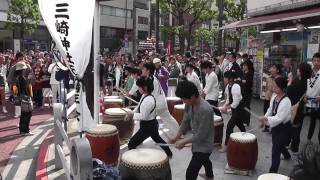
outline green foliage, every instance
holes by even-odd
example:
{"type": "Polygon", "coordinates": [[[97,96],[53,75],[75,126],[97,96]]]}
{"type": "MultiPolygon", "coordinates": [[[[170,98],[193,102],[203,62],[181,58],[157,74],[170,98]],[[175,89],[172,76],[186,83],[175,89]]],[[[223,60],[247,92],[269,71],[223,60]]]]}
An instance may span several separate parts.
{"type": "Polygon", "coordinates": [[[12,30],[16,29],[20,29],[21,36],[23,37],[25,32],[26,33],[30,33],[35,29],[37,28],[40,22],[40,12],[37,3],[34,2],[34,0],[10,0],[10,6],[9,4],[8,14],[7,18],[8,22],[6,22],[6,28],[12,30]]]}
{"type": "Polygon", "coordinates": [[[240,0],[240,3],[236,3],[236,1],[234,0],[224,0],[224,10],[226,14],[227,20],[230,21],[237,21],[245,19],[246,13],[247,0],[240,0]]]}
{"type": "Polygon", "coordinates": [[[216,39],[218,35],[218,30],[216,29],[210,29],[212,30],[204,28],[203,28],[199,28],[195,30],[192,34],[195,41],[199,43],[202,41],[206,43],[212,43],[214,39],[216,39]]]}

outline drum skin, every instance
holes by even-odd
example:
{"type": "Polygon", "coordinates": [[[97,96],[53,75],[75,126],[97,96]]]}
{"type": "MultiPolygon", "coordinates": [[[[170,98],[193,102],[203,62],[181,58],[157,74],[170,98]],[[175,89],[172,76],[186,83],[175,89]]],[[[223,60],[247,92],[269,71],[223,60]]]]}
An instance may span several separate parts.
{"type": "MultiPolygon", "coordinates": [[[[119,171],[122,178],[122,180],[172,180],[171,168],[170,167],[169,161],[167,157],[162,161],[157,163],[153,163],[148,165],[135,162],[128,162],[123,159],[124,153],[120,159],[119,171]]],[[[148,161],[148,155],[146,154],[143,159],[148,161]]],[[[133,150],[131,150],[126,152],[126,153],[131,151],[133,150]]],[[[142,149],[138,149],[136,150],[140,150],[142,149]]],[[[142,157],[137,157],[140,158],[142,157]]]]}
{"type": "Polygon", "coordinates": [[[106,135],[99,134],[99,135],[86,132],[86,137],[88,140],[90,144],[92,153],[92,158],[97,158],[103,161],[107,164],[114,165],[116,165],[118,161],[120,149],[119,139],[118,132],[117,132],[110,134],[104,134],[106,135]]]}
{"type": "Polygon", "coordinates": [[[123,108],[123,101],[119,101],[122,99],[105,99],[104,103],[103,101],[104,109],[115,108],[123,108]]]}
{"type": "Polygon", "coordinates": [[[121,143],[128,140],[132,137],[134,128],[134,121],[132,119],[128,121],[124,121],[124,117],[122,120],[118,120],[111,118],[104,114],[103,117],[103,123],[106,124],[110,124],[116,126],[118,130],[119,134],[119,138],[121,143]]]}
{"type": "Polygon", "coordinates": [[[233,169],[249,171],[254,169],[258,158],[258,148],[257,139],[256,139],[252,141],[242,142],[234,139],[230,137],[230,138],[228,142],[227,155],[227,159],[229,167],[233,168],[233,169]]]}
{"type": "Polygon", "coordinates": [[[174,108],[173,115],[174,119],[175,118],[179,125],[181,125],[183,118],[184,113],[184,109],[180,109],[174,108]]]}

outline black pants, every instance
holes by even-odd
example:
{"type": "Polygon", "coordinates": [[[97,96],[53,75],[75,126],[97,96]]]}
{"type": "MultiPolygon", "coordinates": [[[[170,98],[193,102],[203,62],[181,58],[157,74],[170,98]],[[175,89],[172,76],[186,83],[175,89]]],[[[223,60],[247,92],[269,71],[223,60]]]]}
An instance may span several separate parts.
{"type": "MultiPolygon", "coordinates": [[[[315,128],[316,124],[316,121],[317,119],[320,120],[320,113],[318,109],[318,111],[315,109],[311,109],[310,116],[310,124],[308,134],[308,140],[311,140],[314,133],[315,128]]],[[[320,129],[318,133],[318,139],[320,145],[320,129]]]]}
{"type": "MultiPolygon", "coordinates": [[[[214,107],[218,107],[218,101],[211,100],[207,100],[207,102],[211,105],[216,106],[214,107]]],[[[222,117],[220,110],[219,110],[215,108],[213,108],[215,115],[222,117]]]]}
{"type": "MultiPolygon", "coordinates": [[[[265,115],[270,105],[270,100],[264,100],[264,113],[265,115]]],[[[265,129],[269,129],[269,126],[267,125],[265,125],[265,129]]]]}
{"type": "Polygon", "coordinates": [[[287,145],[290,138],[289,134],[291,125],[289,121],[288,123],[284,124],[281,124],[271,129],[272,137],[272,164],[269,171],[271,173],[277,173],[280,163],[280,158],[281,154],[283,154],[285,159],[289,159],[291,157],[290,154],[286,148],[286,144],[287,145]]]}
{"type": "Polygon", "coordinates": [[[200,169],[201,169],[202,166],[204,166],[206,175],[208,178],[212,178],[213,177],[212,164],[210,159],[209,158],[211,154],[212,153],[206,153],[194,152],[191,160],[187,169],[186,174],[186,180],[196,180],[200,169]]]}
{"type": "Polygon", "coordinates": [[[29,126],[32,114],[32,112],[21,112],[20,120],[19,125],[19,129],[20,133],[29,133],[29,126]]]}
{"type": "Polygon", "coordinates": [[[290,148],[293,152],[297,152],[299,151],[300,139],[300,135],[303,123],[304,116],[304,103],[301,103],[298,108],[296,115],[291,128],[291,143],[290,148]]]}
{"type": "MultiPolygon", "coordinates": [[[[246,97],[243,99],[244,108],[245,107],[249,109],[252,109],[250,108],[251,102],[251,95],[246,97]]],[[[250,123],[250,113],[246,111],[244,111],[243,118],[243,122],[247,124],[248,126],[250,123]]]]}
{"type": "Polygon", "coordinates": [[[232,115],[227,125],[226,134],[225,145],[227,145],[230,136],[233,132],[234,127],[236,126],[243,132],[247,131],[246,130],[244,125],[243,124],[243,119],[242,121],[244,111],[243,108],[239,108],[241,107],[234,109],[232,109],[232,115]]]}
{"type": "Polygon", "coordinates": [[[42,106],[43,94],[42,89],[40,90],[33,90],[33,96],[34,94],[33,98],[35,102],[36,105],[38,106],[42,106]]]}
{"type": "MultiPolygon", "coordinates": [[[[150,137],[157,143],[166,143],[160,136],[158,131],[158,127],[159,125],[157,120],[152,120],[150,121],[140,121],[140,128],[136,134],[131,138],[128,144],[128,149],[134,149],[139,145],[146,139],[149,137],[150,137]]],[[[167,147],[161,146],[161,147],[170,158],[172,155],[172,154],[171,150],[167,147]]]]}

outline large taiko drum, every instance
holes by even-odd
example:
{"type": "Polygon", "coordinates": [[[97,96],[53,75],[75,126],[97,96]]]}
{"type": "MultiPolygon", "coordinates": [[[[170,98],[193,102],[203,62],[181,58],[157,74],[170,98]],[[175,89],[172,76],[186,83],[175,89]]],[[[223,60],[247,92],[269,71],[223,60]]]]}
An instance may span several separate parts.
{"type": "Polygon", "coordinates": [[[106,109],[103,115],[103,123],[106,124],[110,124],[116,126],[119,132],[120,143],[123,144],[127,142],[132,136],[134,128],[134,121],[131,119],[127,121],[125,121],[126,111],[131,111],[130,109],[124,108],[108,108],[110,109],[106,109]]]}
{"type": "Polygon", "coordinates": [[[98,124],[97,127],[90,129],[86,131],[86,137],[90,143],[93,158],[97,158],[103,161],[107,164],[116,165],[118,161],[119,153],[120,149],[118,131],[116,127],[112,125],[102,124],[98,124]]]}
{"type": "Polygon", "coordinates": [[[254,169],[257,161],[258,155],[258,147],[257,140],[256,136],[250,133],[237,132],[231,134],[228,142],[227,155],[227,159],[229,167],[239,170],[244,170],[248,171],[254,169]]]}
{"type": "Polygon", "coordinates": [[[175,105],[174,108],[173,113],[173,117],[175,118],[179,125],[182,123],[184,113],[185,105],[186,104],[178,104],[180,105],[175,105]]]}
{"type": "Polygon", "coordinates": [[[178,104],[182,104],[182,102],[180,98],[178,97],[167,97],[166,99],[167,101],[168,109],[171,115],[173,115],[174,107],[174,106],[178,104]]]}
{"type": "Polygon", "coordinates": [[[104,107],[105,109],[114,108],[122,108],[123,106],[123,99],[117,98],[112,99],[114,98],[105,98],[104,101],[104,107]]]}
{"type": "Polygon", "coordinates": [[[280,174],[272,173],[268,173],[266,174],[260,175],[257,180],[289,180],[290,178],[286,176],[280,174]]]}
{"type": "Polygon", "coordinates": [[[221,145],[222,143],[223,134],[223,130],[224,124],[221,116],[218,116],[214,115],[214,144],[221,145]]]}
{"type": "Polygon", "coordinates": [[[166,154],[162,150],[154,149],[142,148],[140,149],[136,149],[130,150],[122,154],[120,160],[120,164],[119,169],[122,180],[172,180],[171,170],[168,158],[166,154]]]}

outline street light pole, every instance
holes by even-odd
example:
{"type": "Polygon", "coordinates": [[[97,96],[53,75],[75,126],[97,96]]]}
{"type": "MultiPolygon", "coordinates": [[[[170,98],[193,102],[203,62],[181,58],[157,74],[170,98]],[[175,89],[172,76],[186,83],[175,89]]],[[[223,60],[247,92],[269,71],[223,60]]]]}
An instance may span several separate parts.
{"type": "Polygon", "coordinates": [[[156,45],[155,47],[156,53],[159,53],[159,37],[160,39],[159,32],[159,21],[160,15],[159,8],[160,10],[159,0],[156,0],[156,25],[155,29],[156,33],[155,31],[156,35],[156,45]]]}

